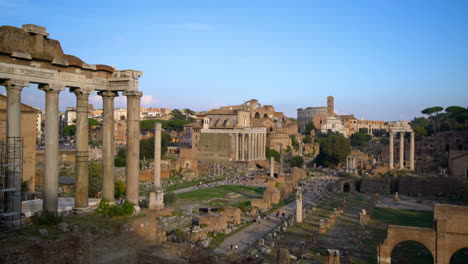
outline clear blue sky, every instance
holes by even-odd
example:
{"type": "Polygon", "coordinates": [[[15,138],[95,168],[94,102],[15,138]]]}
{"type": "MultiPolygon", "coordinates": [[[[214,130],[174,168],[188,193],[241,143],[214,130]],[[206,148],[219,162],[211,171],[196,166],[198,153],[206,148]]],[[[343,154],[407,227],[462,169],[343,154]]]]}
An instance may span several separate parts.
{"type": "MultiPolygon", "coordinates": [[[[204,110],[222,105],[238,104],[255,97],[263,104],[270,104],[290,116],[296,116],[296,108],[312,106],[324,106],[328,95],[334,95],[337,114],[349,114],[375,120],[395,120],[410,119],[420,115],[420,109],[431,106],[468,105],[468,0],[432,1],[425,0],[313,1],[238,0],[188,1],[54,1],[0,0],[0,25],[20,26],[29,23],[45,26],[53,39],[59,40],[65,53],[75,55],[91,64],[106,64],[122,69],[137,69],[145,72],[140,81],[140,88],[146,96],[142,104],[149,106],[204,110]]],[[[42,92],[30,89],[23,92],[23,101],[36,106],[43,106],[42,92]]],[[[61,107],[74,105],[74,97],[67,92],[61,94],[61,107]]],[[[93,96],[92,101],[98,103],[100,99],[93,96]]]]}

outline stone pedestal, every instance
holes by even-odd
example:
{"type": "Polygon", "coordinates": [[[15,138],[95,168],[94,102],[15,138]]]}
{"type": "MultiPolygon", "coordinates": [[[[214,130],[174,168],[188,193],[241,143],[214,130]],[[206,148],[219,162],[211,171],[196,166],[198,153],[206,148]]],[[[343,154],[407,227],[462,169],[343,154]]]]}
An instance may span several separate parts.
{"type": "Polygon", "coordinates": [[[149,199],[149,209],[156,210],[163,209],[164,207],[164,192],[162,188],[155,188],[150,192],[149,199]]]}
{"type": "Polygon", "coordinates": [[[327,249],[328,253],[328,255],[327,264],[340,264],[340,252],[339,250],[327,249]]]}

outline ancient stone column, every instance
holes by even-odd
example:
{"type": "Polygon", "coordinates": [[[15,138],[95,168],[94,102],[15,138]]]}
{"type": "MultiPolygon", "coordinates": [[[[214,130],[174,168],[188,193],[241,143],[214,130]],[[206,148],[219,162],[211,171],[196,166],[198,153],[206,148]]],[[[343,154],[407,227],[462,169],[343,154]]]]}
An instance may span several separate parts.
{"type": "Polygon", "coordinates": [[[399,163],[400,169],[404,169],[404,132],[400,132],[400,142],[399,159],[399,163]]]}
{"type": "Polygon", "coordinates": [[[89,128],[88,121],[88,105],[89,91],[78,88],[71,91],[76,94],[76,165],[75,172],[76,170],[75,193],[75,208],[84,208],[88,207],[88,179],[89,175],[88,168],[88,132],[89,128]]]}
{"type": "Polygon", "coordinates": [[[270,177],[272,177],[273,179],[274,175],[274,157],[270,157],[270,177]]]}
{"type": "Polygon", "coordinates": [[[127,98],[127,149],[126,153],[127,163],[126,176],[127,180],[126,191],[126,200],[138,206],[139,184],[138,185],[139,178],[139,162],[140,148],[139,150],[140,132],[139,126],[140,118],[140,100],[142,96],[142,92],[138,91],[125,91],[124,94],[127,98]]]}
{"type": "Polygon", "coordinates": [[[240,133],[240,159],[241,160],[243,161],[244,159],[244,134],[242,133],[240,133]]]}
{"type": "Polygon", "coordinates": [[[296,198],[296,220],[299,224],[300,223],[302,222],[303,214],[303,203],[302,192],[300,188],[298,188],[296,198]]]}
{"type": "Polygon", "coordinates": [[[59,131],[58,124],[59,126],[58,111],[59,92],[65,88],[52,85],[40,85],[38,88],[46,92],[45,119],[45,154],[43,198],[43,211],[57,213],[58,205],[58,175],[59,173],[58,166],[59,150],[58,152],[59,131]]]}
{"type": "Polygon", "coordinates": [[[252,153],[253,155],[252,146],[252,133],[249,133],[248,136],[248,161],[251,161],[252,159],[252,153]]]}
{"type": "Polygon", "coordinates": [[[239,159],[239,134],[237,133],[233,134],[235,135],[235,160],[238,161],[239,159]]]}
{"type": "MultiPolygon", "coordinates": [[[[101,91],[97,94],[103,97],[103,102],[103,144],[102,151],[103,189],[103,193],[102,197],[109,201],[114,201],[114,143],[114,131],[115,127],[114,114],[114,98],[118,96],[118,93],[114,91],[101,91]]],[[[128,155],[127,157],[127,164],[128,162],[128,155]]]]}
{"type": "Polygon", "coordinates": [[[414,156],[415,148],[414,133],[415,132],[411,131],[410,136],[410,159],[410,170],[415,170],[414,163],[415,163],[414,156]]]}
{"type": "Polygon", "coordinates": [[[7,207],[17,214],[13,220],[20,220],[21,210],[21,188],[23,176],[22,173],[22,165],[21,155],[14,155],[22,153],[21,145],[14,144],[15,140],[20,140],[22,136],[21,129],[21,92],[23,88],[29,86],[29,83],[25,81],[15,80],[7,80],[1,85],[5,86],[7,93],[7,130],[8,144],[13,144],[9,146],[7,150],[8,164],[18,164],[18,166],[10,166],[6,167],[7,171],[6,172],[8,176],[5,188],[15,188],[15,191],[6,193],[7,207]],[[16,149],[11,148],[15,145],[16,149]]]}
{"type": "Polygon", "coordinates": [[[393,140],[394,138],[394,134],[391,130],[389,134],[390,135],[389,140],[389,169],[392,170],[394,169],[394,144],[393,140]]]}
{"type": "Polygon", "coordinates": [[[155,123],[155,135],[154,158],[154,189],[150,192],[149,207],[151,209],[160,209],[164,208],[164,200],[163,202],[164,195],[163,190],[160,183],[161,179],[161,123],[155,123]]]}

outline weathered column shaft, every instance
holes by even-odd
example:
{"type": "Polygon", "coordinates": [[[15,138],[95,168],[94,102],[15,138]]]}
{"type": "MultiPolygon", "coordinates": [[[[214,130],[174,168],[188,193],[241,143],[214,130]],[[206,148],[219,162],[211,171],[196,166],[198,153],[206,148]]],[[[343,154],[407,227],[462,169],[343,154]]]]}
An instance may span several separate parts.
{"type": "Polygon", "coordinates": [[[392,170],[394,169],[394,133],[392,131],[388,134],[390,135],[389,138],[389,169],[392,170]]]}
{"type": "Polygon", "coordinates": [[[1,84],[5,86],[7,93],[7,135],[8,139],[6,140],[7,144],[12,144],[7,149],[7,164],[17,164],[14,166],[6,166],[7,180],[5,188],[15,188],[15,191],[6,193],[7,208],[6,209],[17,214],[14,218],[14,220],[19,220],[21,213],[21,189],[23,177],[22,172],[21,155],[17,155],[23,152],[22,145],[18,145],[15,141],[22,138],[21,127],[21,92],[24,87],[29,86],[28,82],[16,80],[9,80],[1,84]]]}
{"type": "Polygon", "coordinates": [[[138,206],[139,184],[138,185],[139,178],[139,160],[140,148],[139,150],[140,132],[139,126],[140,118],[140,100],[143,92],[137,91],[127,91],[123,93],[127,98],[127,150],[126,154],[127,162],[126,179],[127,177],[126,196],[126,200],[138,206]]]}
{"type": "MultiPolygon", "coordinates": [[[[103,145],[102,150],[103,190],[102,197],[109,201],[114,201],[114,147],[114,122],[114,98],[118,96],[118,93],[113,91],[102,91],[98,93],[103,99],[103,145]]],[[[127,157],[127,163],[128,161],[128,155],[127,157]]]]}
{"type": "Polygon", "coordinates": [[[234,134],[235,138],[235,161],[238,161],[239,159],[239,134],[237,133],[234,134]]]}
{"type": "Polygon", "coordinates": [[[303,219],[302,220],[303,216],[302,211],[303,211],[302,198],[297,198],[296,201],[296,221],[299,223],[301,223],[303,219]]]}
{"type": "Polygon", "coordinates": [[[154,186],[157,187],[161,187],[161,123],[157,122],[155,126],[155,139],[154,160],[154,186]]]}
{"type": "Polygon", "coordinates": [[[400,142],[399,159],[399,163],[400,169],[404,169],[404,132],[400,132],[400,142]]]}
{"type": "Polygon", "coordinates": [[[274,177],[274,157],[270,157],[270,177],[274,177]]]}
{"type": "Polygon", "coordinates": [[[74,92],[76,96],[76,164],[75,169],[76,173],[75,192],[75,208],[81,208],[88,207],[88,189],[89,185],[88,158],[88,133],[89,129],[88,120],[88,102],[89,92],[85,91],[82,89],[75,89],[74,92]]]}
{"type": "Polygon", "coordinates": [[[415,162],[414,157],[415,153],[415,143],[414,138],[414,134],[413,130],[410,134],[410,154],[409,152],[410,158],[409,156],[410,162],[410,170],[415,170],[414,164],[415,162]]]}
{"type": "Polygon", "coordinates": [[[60,90],[51,88],[51,85],[41,85],[40,89],[44,90],[46,94],[45,125],[45,155],[43,201],[43,211],[57,213],[58,205],[58,175],[59,173],[58,166],[59,150],[58,152],[59,131],[58,122],[59,124],[58,115],[58,103],[60,90]]]}

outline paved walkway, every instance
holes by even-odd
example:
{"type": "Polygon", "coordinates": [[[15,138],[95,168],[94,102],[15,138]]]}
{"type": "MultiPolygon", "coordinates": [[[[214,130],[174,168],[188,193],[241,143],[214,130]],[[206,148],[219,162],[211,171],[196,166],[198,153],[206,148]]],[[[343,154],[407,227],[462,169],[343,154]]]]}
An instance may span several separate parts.
{"type": "MultiPolygon", "coordinates": [[[[296,207],[296,202],[295,200],[290,203],[278,209],[281,213],[285,213],[285,218],[280,217],[276,217],[276,211],[269,214],[266,218],[261,220],[260,224],[254,223],[245,228],[231,236],[225,239],[220,245],[220,246],[212,251],[216,254],[224,254],[230,251],[230,245],[238,245],[238,251],[241,252],[245,250],[250,246],[255,244],[258,240],[264,237],[273,230],[280,224],[288,218],[293,215],[295,215],[296,207]]],[[[318,195],[311,192],[309,192],[303,195],[303,207],[305,208],[308,203],[315,201],[318,197],[318,195]]]]}

